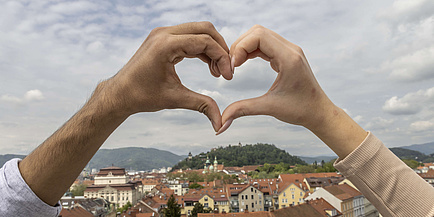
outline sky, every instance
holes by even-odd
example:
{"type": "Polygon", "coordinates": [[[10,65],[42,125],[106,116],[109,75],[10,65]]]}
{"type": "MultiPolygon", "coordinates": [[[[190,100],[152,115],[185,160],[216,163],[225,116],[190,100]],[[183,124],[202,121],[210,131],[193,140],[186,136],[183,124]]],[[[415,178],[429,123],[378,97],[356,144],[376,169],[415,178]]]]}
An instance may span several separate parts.
{"type": "MultiPolygon", "coordinates": [[[[434,0],[385,0],[349,1],[339,0],[221,1],[176,0],[160,1],[56,1],[0,0],[0,154],[28,154],[78,111],[89,97],[99,81],[113,76],[130,58],[153,28],[195,21],[211,21],[222,35],[229,46],[242,34],[254,25],[259,24],[276,32],[302,48],[321,86],[334,103],[342,108],[366,130],[370,131],[384,142],[388,147],[434,142],[434,0]]],[[[179,155],[196,154],[214,147],[238,144],[272,143],[294,155],[310,156],[333,155],[332,151],[309,131],[299,126],[293,126],[265,116],[244,117],[236,120],[225,133],[216,136],[207,118],[198,112],[183,110],[166,110],[153,113],[136,114],[128,118],[108,139],[101,148],[146,147],[167,150],[179,155]]],[[[229,81],[211,76],[207,66],[197,59],[187,59],[176,65],[176,69],[184,85],[197,92],[214,97],[222,112],[231,102],[264,94],[277,76],[266,61],[258,58],[247,62],[236,69],[233,80],[229,81]]]]}

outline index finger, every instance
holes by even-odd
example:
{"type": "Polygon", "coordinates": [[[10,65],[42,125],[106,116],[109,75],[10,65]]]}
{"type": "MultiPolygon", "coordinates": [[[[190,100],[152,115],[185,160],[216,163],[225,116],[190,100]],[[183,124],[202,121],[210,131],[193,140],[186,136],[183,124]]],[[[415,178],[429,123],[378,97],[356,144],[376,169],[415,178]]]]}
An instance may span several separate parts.
{"type": "Polygon", "coordinates": [[[218,33],[214,26],[211,22],[205,21],[201,21],[203,22],[193,22],[180,24],[175,26],[169,27],[169,32],[172,34],[178,35],[185,34],[207,34],[211,36],[227,53],[229,53],[229,49],[224,39],[220,33],[218,33]]]}

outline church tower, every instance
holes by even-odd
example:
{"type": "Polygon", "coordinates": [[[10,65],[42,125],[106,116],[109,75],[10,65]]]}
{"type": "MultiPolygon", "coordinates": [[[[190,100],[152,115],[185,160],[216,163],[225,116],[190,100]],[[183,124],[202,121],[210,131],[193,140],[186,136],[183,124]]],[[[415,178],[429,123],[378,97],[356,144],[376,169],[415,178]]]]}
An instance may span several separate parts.
{"type": "Polygon", "coordinates": [[[215,155],[215,159],[213,163],[214,163],[214,172],[217,172],[218,164],[218,162],[216,157],[215,155]]]}

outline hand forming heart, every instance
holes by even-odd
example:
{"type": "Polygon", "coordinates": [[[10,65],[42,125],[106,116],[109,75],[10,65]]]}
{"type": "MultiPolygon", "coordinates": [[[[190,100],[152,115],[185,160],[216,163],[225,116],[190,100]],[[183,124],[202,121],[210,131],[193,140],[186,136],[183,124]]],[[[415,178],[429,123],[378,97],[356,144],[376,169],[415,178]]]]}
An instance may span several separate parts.
{"type": "Polygon", "coordinates": [[[210,120],[215,131],[219,134],[226,130],[234,119],[248,115],[270,115],[285,122],[302,125],[309,127],[321,118],[323,108],[332,104],[318,84],[301,49],[274,32],[261,26],[255,26],[236,40],[229,51],[223,38],[208,21],[197,23],[188,23],[170,27],[163,27],[154,29],[135,54],[120,72],[106,82],[114,84],[109,86],[115,96],[113,106],[129,115],[139,112],[147,112],[165,109],[182,108],[196,110],[206,115],[210,120]],[[207,63],[213,76],[217,77],[221,75],[228,80],[232,79],[234,68],[239,66],[249,59],[259,57],[270,62],[271,67],[278,73],[276,80],[267,93],[257,98],[242,100],[229,105],[221,115],[218,106],[212,98],[194,92],[183,86],[175,71],[174,65],[181,61],[185,57],[189,58],[196,57],[207,63]]]}

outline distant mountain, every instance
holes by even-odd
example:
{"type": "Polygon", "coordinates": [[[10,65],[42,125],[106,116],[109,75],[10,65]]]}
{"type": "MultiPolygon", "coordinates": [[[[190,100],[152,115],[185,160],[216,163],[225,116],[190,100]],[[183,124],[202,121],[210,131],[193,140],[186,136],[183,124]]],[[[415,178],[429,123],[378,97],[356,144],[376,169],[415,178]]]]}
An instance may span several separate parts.
{"type": "Polygon", "coordinates": [[[405,159],[421,161],[425,163],[430,162],[434,162],[434,153],[429,155],[426,155],[418,151],[411,150],[399,147],[400,148],[390,148],[391,151],[401,159],[405,159]]]}
{"type": "Polygon", "coordinates": [[[23,159],[26,155],[19,155],[11,154],[8,154],[4,155],[0,155],[0,166],[1,168],[4,164],[6,162],[14,158],[19,158],[23,159]]]}
{"type": "Polygon", "coordinates": [[[107,149],[100,149],[91,160],[88,165],[89,168],[93,168],[100,169],[106,167],[112,166],[112,164],[115,166],[124,168],[128,170],[150,170],[155,168],[170,167],[176,164],[181,160],[185,158],[185,156],[180,156],[172,153],[168,151],[164,151],[153,148],[127,147],[129,148],[107,149]]]}
{"type": "Polygon", "coordinates": [[[282,162],[293,165],[298,164],[307,164],[298,157],[291,155],[284,150],[280,149],[275,146],[270,144],[264,144],[260,143],[253,145],[250,144],[241,146],[239,145],[215,148],[210,151],[206,153],[201,153],[193,157],[191,161],[186,159],[180,162],[172,168],[177,169],[181,168],[184,169],[188,168],[197,169],[203,168],[205,162],[208,155],[210,161],[212,165],[214,160],[216,156],[219,164],[224,164],[224,166],[235,166],[258,165],[262,165],[266,163],[271,164],[277,164],[282,162]]]}
{"type": "Polygon", "coordinates": [[[408,146],[404,146],[398,148],[403,148],[411,150],[418,151],[425,154],[433,154],[434,152],[434,142],[430,142],[432,143],[416,144],[415,144],[408,146]]]}
{"type": "Polygon", "coordinates": [[[316,160],[317,163],[319,163],[323,160],[325,161],[323,162],[328,162],[332,160],[337,159],[337,156],[325,156],[309,157],[300,156],[298,157],[304,161],[309,164],[313,164],[316,160]]]}

